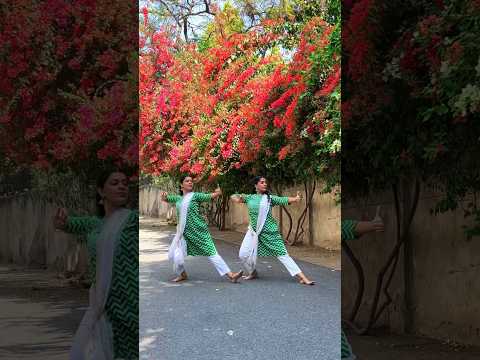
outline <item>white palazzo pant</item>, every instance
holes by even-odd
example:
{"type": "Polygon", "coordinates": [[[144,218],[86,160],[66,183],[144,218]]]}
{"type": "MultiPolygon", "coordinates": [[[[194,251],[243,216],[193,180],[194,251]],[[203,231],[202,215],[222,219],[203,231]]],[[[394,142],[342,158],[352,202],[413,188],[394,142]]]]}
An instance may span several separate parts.
{"type": "MultiPolygon", "coordinates": [[[[291,256],[287,254],[287,255],[278,256],[277,258],[285,267],[290,274],[291,276],[295,276],[300,273],[302,272],[298,265],[295,262],[291,257],[291,256]]],[[[248,267],[245,266],[245,262],[248,256],[248,255],[240,253],[240,259],[244,267],[249,272],[248,267]]]]}
{"type": "MultiPolygon", "coordinates": [[[[217,253],[217,254],[210,256],[207,257],[209,261],[213,264],[218,273],[222,276],[223,276],[231,271],[229,267],[225,262],[221,256],[217,253]]],[[[177,267],[177,273],[180,275],[183,271],[184,273],[185,269],[183,265],[177,267]]]]}
{"type": "Polygon", "coordinates": [[[277,258],[286,268],[289,272],[291,276],[294,276],[302,272],[301,270],[292,258],[287,254],[288,255],[278,256],[277,258]]]}

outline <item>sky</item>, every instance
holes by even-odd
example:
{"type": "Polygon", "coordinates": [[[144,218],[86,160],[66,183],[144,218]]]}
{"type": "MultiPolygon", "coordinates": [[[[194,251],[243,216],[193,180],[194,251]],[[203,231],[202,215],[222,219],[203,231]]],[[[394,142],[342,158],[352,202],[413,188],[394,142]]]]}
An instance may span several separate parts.
{"type": "MultiPolygon", "coordinates": [[[[194,26],[201,26],[206,24],[212,17],[207,15],[208,16],[196,16],[191,18],[190,21],[194,26]]],[[[142,9],[146,6],[150,8],[156,4],[158,4],[158,1],[152,0],[139,0],[140,18],[143,22],[143,14],[142,9]]],[[[290,61],[293,55],[293,52],[282,48],[280,50],[281,54],[285,61],[290,61]]],[[[216,3],[222,8],[226,2],[226,0],[220,0],[216,3]]],[[[191,38],[193,34],[189,33],[189,35],[191,38]]],[[[197,33],[198,37],[201,33],[197,33]]],[[[199,11],[201,8],[199,6],[199,11]]]]}

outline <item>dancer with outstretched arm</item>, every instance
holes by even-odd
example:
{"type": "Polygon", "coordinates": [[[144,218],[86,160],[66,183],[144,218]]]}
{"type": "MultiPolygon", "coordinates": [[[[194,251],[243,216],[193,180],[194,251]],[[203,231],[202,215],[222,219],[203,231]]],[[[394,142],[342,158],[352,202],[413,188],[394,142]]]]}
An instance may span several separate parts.
{"type": "Polygon", "coordinates": [[[138,273],[139,212],[125,208],[128,201],[128,178],[124,171],[111,169],[102,173],[97,182],[97,216],[69,217],[65,208],[59,208],[54,219],[54,224],[57,229],[73,234],[86,236],[87,245],[92,283],[89,294],[89,306],[75,335],[69,358],[73,360],[93,360],[138,359],[139,321],[138,315],[139,309],[138,298],[139,292],[138,273]]]}
{"type": "Polygon", "coordinates": [[[288,205],[300,201],[300,195],[298,192],[296,197],[281,197],[269,194],[267,179],[262,176],[258,176],[253,179],[253,184],[256,190],[255,194],[235,194],[231,196],[232,200],[238,203],[244,203],[248,206],[249,220],[249,227],[241,246],[239,256],[243,265],[248,272],[248,276],[244,277],[247,280],[255,279],[258,275],[256,268],[257,256],[263,257],[272,256],[277,258],[287,269],[291,276],[295,276],[301,284],[310,285],[314,285],[314,281],[308,279],[287,252],[283,239],[278,226],[272,215],[272,206],[288,205]]]}
{"type": "Polygon", "coordinates": [[[170,246],[168,255],[174,266],[174,270],[177,276],[171,281],[178,282],[187,280],[187,275],[184,264],[186,255],[195,256],[205,256],[213,264],[217,271],[221,276],[225,276],[231,281],[235,283],[242,276],[243,272],[232,272],[221,256],[218,254],[207,224],[200,213],[200,203],[205,202],[209,202],[222,194],[220,188],[210,194],[198,192],[193,192],[193,180],[191,176],[183,176],[180,181],[180,191],[181,195],[169,195],[165,192],[161,193],[162,200],[176,205],[177,213],[177,230],[170,246]]]}

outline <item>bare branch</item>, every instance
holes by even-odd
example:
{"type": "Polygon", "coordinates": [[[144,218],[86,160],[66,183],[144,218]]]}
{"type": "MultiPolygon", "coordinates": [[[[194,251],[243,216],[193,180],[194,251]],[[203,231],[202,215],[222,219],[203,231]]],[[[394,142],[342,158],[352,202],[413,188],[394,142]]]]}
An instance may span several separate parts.
{"type": "Polygon", "coordinates": [[[181,29],[182,25],[180,19],[175,12],[171,9],[170,8],[167,3],[163,0],[159,0],[160,2],[165,8],[170,15],[175,21],[178,27],[179,26],[181,29]]]}
{"type": "Polygon", "coordinates": [[[188,34],[188,18],[186,17],[184,18],[183,19],[183,30],[186,43],[187,42],[189,41],[188,34]]]}

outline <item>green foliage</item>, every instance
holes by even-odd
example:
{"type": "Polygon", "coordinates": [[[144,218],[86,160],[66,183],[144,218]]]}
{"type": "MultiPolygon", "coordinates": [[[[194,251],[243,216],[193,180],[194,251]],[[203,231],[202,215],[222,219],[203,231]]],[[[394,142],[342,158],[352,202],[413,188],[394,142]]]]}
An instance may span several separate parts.
{"type": "Polygon", "coordinates": [[[11,194],[16,192],[23,191],[31,188],[32,177],[31,173],[28,168],[18,166],[12,161],[6,157],[0,155],[0,196],[6,194],[11,194]]]}
{"type": "MultiPolygon", "coordinates": [[[[223,168],[204,159],[222,157],[228,132],[228,126],[219,126],[217,131],[206,131],[197,137],[192,136],[195,152],[195,160],[203,166],[202,171],[213,176],[226,194],[246,190],[252,191],[250,180],[253,175],[263,174],[274,184],[283,187],[316,179],[325,184],[324,192],[338,187],[340,180],[340,160],[341,144],[340,107],[341,89],[337,81],[330,81],[333,75],[340,77],[339,71],[341,47],[340,2],[294,0],[290,1],[263,1],[257,2],[245,1],[227,2],[210,23],[204,24],[203,31],[196,44],[202,55],[209,54],[208,50],[213,48],[220,53],[226,49],[217,49],[220,39],[226,39],[235,34],[258,30],[277,40],[259,41],[254,55],[243,64],[240,60],[244,54],[244,50],[231,54],[221,70],[241,64],[236,71],[240,72],[255,67],[252,79],[267,78],[283,62],[282,72],[287,80],[266,96],[271,97],[258,116],[270,113],[271,121],[292,102],[293,96],[286,99],[285,105],[270,111],[269,106],[284,93],[293,88],[298,89],[298,103],[294,111],[294,126],[295,140],[287,136],[286,125],[270,124],[263,138],[263,127],[258,162],[243,161],[235,150],[223,168]],[[269,65],[255,66],[273,54],[282,54],[269,65]],[[270,20],[253,30],[250,25],[261,19],[270,20]],[[326,93],[318,94],[329,83],[333,84],[326,93]],[[331,27],[323,21],[319,21],[318,16],[334,26],[331,34],[331,27]],[[301,55],[294,59],[289,55],[296,52],[301,55]],[[215,134],[217,141],[210,145],[210,141],[215,134]],[[322,36],[327,27],[329,35],[322,36]],[[320,42],[322,48],[316,49],[320,42]]],[[[217,103],[211,115],[199,114],[200,125],[218,118],[226,122],[230,120],[231,116],[247,98],[263,97],[261,91],[265,86],[260,86],[251,93],[245,91],[231,101],[217,103]]],[[[191,116],[196,110],[182,106],[182,111],[191,116]]],[[[231,141],[235,149],[239,141],[245,140],[234,137],[231,141]]],[[[176,59],[183,59],[184,52],[175,53],[176,59]]],[[[179,175],[173,169],[169,176],[176,179],[179,175]]],[[[198,91],[193,91],[186,97],[192,100],[198,91]]],[[[212,71],[210,80],[214,80],[218,73],[212,71]]],[[[161,143],[170,149],[170,143],[166,140],[161,143]]],[[[207,95],[216,95],[213,87],[207,95]]],[[[184,59],[188,65],[190,59],[184,59]]]]}
{"type": "Polygon", "coordinates": [[[38,198],[50,203],[66,208],[77,214],[92,214],[95,210],[94,203],[95,205],[96,188],[95,183],[79,176],[75,173],[71,171],[61,172],[55,171],[47,172],[36,170],[33,173],[33,177],[31,193],[38,198]]]}
{"type": "Polygon", "coordinates": [[[217,45],[219,40],[220,39],[227,38],[233,34],[242,32],[244,29],[244,23],[239,13],[239,10],[234,7],[230,1],[227,1],[220,12],[215,17],[213,21],[207,24],[206,28],[197,42],[197,44],[199,51],[204,51],[217,45]]]}
{"type": "MultiPolygon", "coordinates": [[[[378,9],[371,9],[370,20],[364,27],[376,27],[366,37],[357,39],[356,46],[368,49],[364,68],[359,68],[360,79],[346,78],[343,96],[348,107],[348,125],[343,130],[344,144],[342,164],[343,192],[351,197],[364,196],[371,192],[388,189],[406,179],[418,178],[426,184],[440,186],[445,197],[431,210],[433,214],[456,210],[463,201],[480,190],[480,159],[478,111],[480,107],[480,92],[478,88],[480,45],[474,39],[480,31],[480,24],[474,20],[480,12],[480,8],[469,2],[461,1],[436,2],[420,1],[413,3],[393,1],[378,9]],[[376,93],[376,98],[368,95],[376,93]]],[[[474,205],[465,211],[465,216],[478,221],[474,205]]],[[[467,232],[468,236],[476,235],[479,227],[477,223],[467,232]]],[[[349,59],[347,50],[347,65],[359,63],[355,58],[349,59]]]]}

